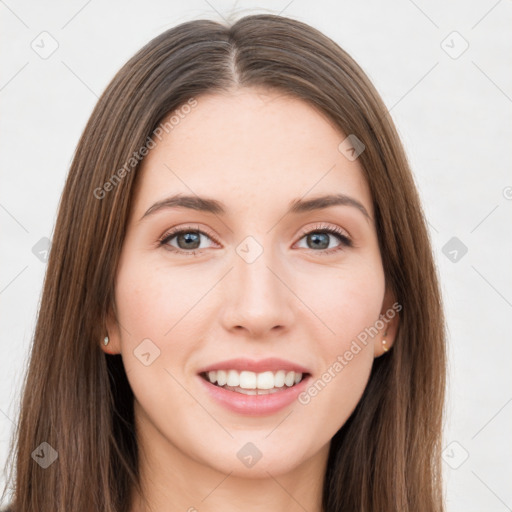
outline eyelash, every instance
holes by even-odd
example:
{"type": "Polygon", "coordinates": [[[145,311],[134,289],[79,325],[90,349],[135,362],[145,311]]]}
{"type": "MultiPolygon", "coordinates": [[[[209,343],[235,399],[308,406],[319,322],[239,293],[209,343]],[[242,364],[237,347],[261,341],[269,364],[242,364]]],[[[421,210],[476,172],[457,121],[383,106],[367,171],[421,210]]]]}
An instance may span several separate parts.
{"type": "MultiPolygon", "coordinates": [[[[312,233],[326,233],[337,236],[338,240],[341,242],[339,246],[334,248],[318,250],[308,249],[309,250],[322,255],[329,255],[345,248],[354,246],[351,240],[340,228],[323,225],[317,225],[312,229],[302,231],[299,240],[312,233]]],[[[158,240],[158,246],[166,246],[165,248],[172,252],[190,256],[194,256],[201,252],[201,250],[197,250],[187,251],[176,248],[167,244],[173,238],[180,234],[192,232],[201,234],[211,238],[214,242],[219,243],[213,235],[206,230],[199,229],[199,227],[195,228],[191,226],[188,227],[175,229],[167,232],[160,238],[158,240]]]]}

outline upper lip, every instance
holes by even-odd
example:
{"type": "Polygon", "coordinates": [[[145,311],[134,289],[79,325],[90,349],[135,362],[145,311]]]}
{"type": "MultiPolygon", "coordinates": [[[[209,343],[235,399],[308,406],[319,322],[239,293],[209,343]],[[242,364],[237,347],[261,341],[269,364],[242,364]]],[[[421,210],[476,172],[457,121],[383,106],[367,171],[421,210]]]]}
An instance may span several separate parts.
{"type": "Polygon", "coordinates": [[[199,370],[199,373],[207,372],[217,370],[228,370],[232,369],[240,371],[251,371],[257,373],[268,371],[275,372],[281,370],[294,371],[298,373],[311,373],[305,366],[283,359],[273,357],[259,360],[255,360],[244,358],[238,358],[221,361],[207,366],[199,370]]]}

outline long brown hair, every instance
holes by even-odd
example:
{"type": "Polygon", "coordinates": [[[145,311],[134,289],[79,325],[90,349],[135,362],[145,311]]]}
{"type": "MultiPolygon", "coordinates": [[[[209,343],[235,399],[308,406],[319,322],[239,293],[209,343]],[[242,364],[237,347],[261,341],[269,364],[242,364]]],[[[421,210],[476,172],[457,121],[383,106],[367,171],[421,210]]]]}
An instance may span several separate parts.
{"type": "Polygon", "coordinates": [[[399,331],[391,350],[375,360],[367,387],[354,412],[332,439],[323,494],[324,512],[388,512],[405,511],[442,512],[443,504],[440,450],[445,387],[445,337],[442,304],[427,228],[409,165],[390,115],[372,84],[354,60],[333,41],[307,24],[284,17],[268,14],[245,16],[229,26],[205,19],[183,23],[154,38],[123,66],[102,94],[79,141],[60,202],[27,373],[23,385],[18,423],[9,454],[10,471],[7,486],[12,488],[15,512],[56,512],[83,511],[126,512],[132,489],[140,490],[137,443],[134,431],[133,398],[120,355],[106,355],[100,348],[107,313],[114,311],[114,282],[140,160],[135,158],[168,113],[207,93],[247,86],[262,86],[301,98],[327,115],[344,134],[355,134],[365,147],[359,158],[373,197],[376,226],[387,283],[401,306],[399,331]],[[45,468],[37,463],[35,453],[44,458],[57,454],[57,459],[45,468]]]}

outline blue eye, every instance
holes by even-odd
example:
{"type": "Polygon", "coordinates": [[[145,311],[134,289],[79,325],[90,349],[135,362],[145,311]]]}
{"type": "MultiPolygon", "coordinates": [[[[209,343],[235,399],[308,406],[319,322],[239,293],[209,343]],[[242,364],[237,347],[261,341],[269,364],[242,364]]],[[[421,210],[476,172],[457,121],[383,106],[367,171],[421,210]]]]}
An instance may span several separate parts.
{"type": "Polygon", "coordinates": [[[180,252],[189,255],[196,255],[195,249],[198,249],[202,238],[212,238],[210,235],[199,229],[183,228],[184,229],[175,230],[165,234],[163,238],[159,242],[160,245],[165,245],[174,252],[180,252]],[[170,243],[174,238],[179,247],[177,247],[170,243]]]}
{"type": "MultiPolygon", "coordinates": [[[[331,254],[347,247],[352,247],[352,241],[344,231],[335,227],[320,225],[309,231],[303,232],[299,241],[305,238],[308,245],[306,248],[315,252],[322,254],[331,254]],[[336,246],[330,247],[330,241],[334,235],[340,243],[336,246]]],[[[166,249],[180,254],[194,256],[201,252],[206,247],[200,248],[201,243],[204,239],[208,239],[218,243],[212,235],[198,228],[186,227],[167,232],[158,242],[159,246],[165,246],[166,249]],[[177,245],[171,243],[174,239],[177,245]]]]}
{"type": "Polygon", "coordinates": [[[315,252],[318,252],[326,254],[331,254],[346,247],[352,247],[352,241],[342,230],[334,227],[324,226],[320,226],[312,230],[303,233],[301,239],[306,239],[306,244],[311,243],[306,248],[311,249],[315,252]],[[334,235],[340,243],[334,247],[330,246],[330,239],[334,235]]]}

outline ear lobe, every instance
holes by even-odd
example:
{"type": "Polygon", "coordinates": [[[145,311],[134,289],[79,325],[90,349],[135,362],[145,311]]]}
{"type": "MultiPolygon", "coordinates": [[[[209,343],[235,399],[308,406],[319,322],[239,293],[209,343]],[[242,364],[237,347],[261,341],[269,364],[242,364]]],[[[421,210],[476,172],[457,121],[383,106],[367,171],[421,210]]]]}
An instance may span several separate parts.
{"type": "Polygon", "coordinates": [[[399,313],[402,309],[402,305],[397,302],[393,292],[388,289],[386,290],[380,315],[380,319],[383,323],[383,327],[375,338],[375,357],[379,357],[388,351],[393,345],[398,331],[399,321],[399,313]]]}
{"type": "Polygon", "coordinates": [[[102,350],[108,354],[116,354],[120,353],[120,331],[114,304],[114,307],[109,308],[104,320],[105,330],[104,334],[100,341],[102,350]],[[108,335],[108,342],[105,346],[104,339],[108,335]]]}

